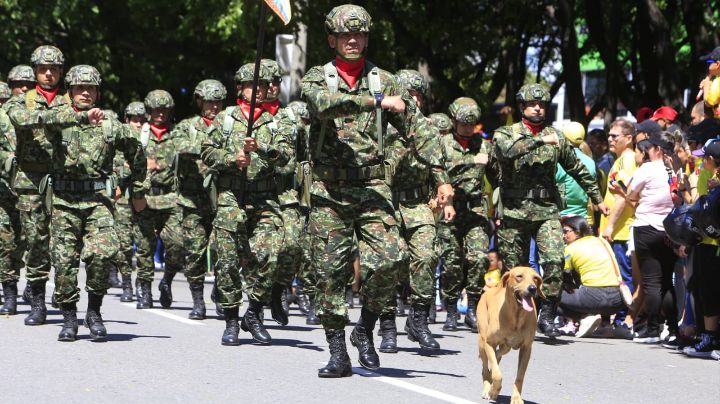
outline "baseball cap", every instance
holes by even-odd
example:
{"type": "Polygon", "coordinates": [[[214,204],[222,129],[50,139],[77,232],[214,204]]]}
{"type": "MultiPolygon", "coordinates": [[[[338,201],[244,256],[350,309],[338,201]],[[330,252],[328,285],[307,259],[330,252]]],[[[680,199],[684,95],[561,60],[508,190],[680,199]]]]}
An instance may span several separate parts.
{"type": "Polygon", "coordinates": [[[635,115],[637,123],[640,123],[648,119],[650,119],[653,114],[653,110],[651,108],[647,107],[641,107],[636,111],[635,115]]]}
{"type": "Polygon", "coordinates": [[[674,142],[663,137],[661,131],[655,133],[648,132],[649,135],[647,140],[652,144],[661,148],[668,155],[674,153],[674,146],[675,146],[674,142]]]}
{"type": "Polygon", "coordinates": [[[702,61],[714,60],[715,61],[720,61],[720,47],[717,47],[714,49],[708,54],[701,56],[700,59],[702,61]]]}
{"type": "Polygon", "coordinates": [[[662,129],[657,122],[653,121],[655,120],[648,119],[636,125],[636,132],[643,132],[647,133],[650,138],[655,135],[659,136],[662,131],[662,129]]]}
{"type": "Polygon", "coordinates": [[[660,119],[664,119],[670,122],[674,122],[677,118],[678,114],[676,110],[671,107],[667,106],[663,106],[655,110],[651,118],[654,122],[660,119]]]}
{"type": "Polygon", "coordinates": [[[711,157],[715,159],[720,159],[720,139],[709,139],[702,148],[696,149],[692,154],[697,157],[702,157],[706,156],[711,157]]]}

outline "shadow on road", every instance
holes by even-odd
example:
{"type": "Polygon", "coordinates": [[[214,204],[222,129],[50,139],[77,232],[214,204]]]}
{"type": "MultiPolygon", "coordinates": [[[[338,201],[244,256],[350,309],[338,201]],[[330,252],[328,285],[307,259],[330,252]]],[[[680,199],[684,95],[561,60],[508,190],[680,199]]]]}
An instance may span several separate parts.
{"type": "MultiPolygon", "coordinates": [[[[510,396],[502,395],[498,395],[497,400],[493,403],[500,404],[509,403],[511,402],[511,398],[510,396]]],[[[523,397],[523,400],[525,404],[537,404],[536,402],[530,401],[523,397]]]]}
{"type": "Polygon", "coordinates": [[[301,326],[295,326],[289,325],[283,326],[275,324],[268,323],[264,325],[267,330],[272,330],[295,331],[314,331],[312,330],[323,329],[319,326],[309,326],[305,327],[301,326]]]}
{"type": "Polygon", "coordinates": [[[454,350],[440,349],[433,349],[435,350],[419,348],[421,347],[405,348],[399,347],[397,351],[407,352],[415,354],[426,357],[435,357],[451,355],[458,355],[461,351],[454,350]]]}
{"type": "Polygon", "coordinates": [[[383,376],[395,378],[410,378],[425,377],[422,375],[434,375],[447,376],[457,378],[466,378],[466,375],[460,375],[449,373],[430,371],[426,371],[407,369],[388,368],[384,367],[378,370],[370,371],[360,367],[353,367],[353,373],[365,377],[376,377],[383,376]]]}
{"type": "Polygon", "coordinates": [[[325,350],[322,348],[317,346],[312,342],[308,341],[304,341],[293,339],[273,338],[271,344],[269,345],[260,344],[252,339],[241,339],[241,345],[249,345],[272,346],[284,346],[297,348],[311,350],[319,352],[323,352],[325,350]]]}
{"type": "Polygon", "coordinates": [[[550,338],[543,336],[536,335],[534,341],[537,342],[541,342],[548,345],[567,345],[575,343],[575,341],[565,338],[567,339],[550,338]]]}
{"type": "MultiPolygon", "coordinates": [[[[104,342],[123,342],[131,341],[136,339],[145,338],[170,339],[172,336],[150,335],[122,334],[114,333],[110,333],[104,340],[92,341],[101,343],[104,342]]],[[[78,340],[90,340],[90,335],[78,335],[78,340]]]]}

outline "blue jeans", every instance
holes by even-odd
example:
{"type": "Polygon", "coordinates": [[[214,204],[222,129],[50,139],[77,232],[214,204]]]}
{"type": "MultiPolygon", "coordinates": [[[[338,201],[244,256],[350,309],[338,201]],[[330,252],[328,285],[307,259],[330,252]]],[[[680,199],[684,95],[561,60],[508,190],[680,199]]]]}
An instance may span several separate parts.
{"type": "MultiPolygon", "coordinates": [[[[634,290],[634,286],[632,280],[632,268],[631,257],[627,256],[628,246],[628,240],[614,240],[611,244],[620,272],[623,281],[628,287],[633,294],[634,290]]],[[[628,309],[624,308],[616,313],[615,324],[619,324],[623,322],[627,314],[628,309]]]]}

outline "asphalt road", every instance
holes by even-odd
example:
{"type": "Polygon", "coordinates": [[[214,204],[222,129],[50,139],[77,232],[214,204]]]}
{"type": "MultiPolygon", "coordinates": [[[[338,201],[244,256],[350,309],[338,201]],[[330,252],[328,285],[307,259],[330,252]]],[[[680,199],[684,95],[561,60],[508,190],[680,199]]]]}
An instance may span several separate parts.
{"type": "MultiPolygon", "coordinates": [[[[348,343],[354,368],[353,377],[338,379],[318,379],[316,370],[324,365],[330,355],[320,326],[307,326],[296,307],[292,308],[290,323],[287,327],[267,326],[274,340],[270,347],[253,344],[248,333],[241,332],[242,346],[226,347],[219,345],[225,322],[215,319],[209,297],[210,287],[207,282],[205,293],[210,318],[203,321],[187,320],[191,300],[187,284],[180,274],[173,283],[174,301],[172,309],[136,310],[134,303],[119,303],[119,289],[112,289],[103,306],[103,315],[109,335],[107,342],[93,342],[88,339],[88,330],[81,325],[78,342],[64,343],[55,341],[62,322],[60,312],[49,307],[48,325],[30,328],[22,323],[30,307],[21,303],[18,316],[0,317],[0,378],[1,403],[58,403],[81,402],[119,403],[178,403],[201,402],[300,403],[334,402],[353,403],[393,403],[488,402],[481,399],[481,363],[477,355],[477,336],[466,329],[456,332],[443,332],[440,324],[431,325],[443,349],[431,354],[421,350],[402,333],[399,337],[400,353],[381,355],[381,369],[372,373],[358,366],[356,350],[348,343]]],[[[720,361],[692,359],[658,346],[645,346],[622,340],[564,338],[552,346],[539,336],[534,343],[532,357],[525,380],[523,398],[528,403],[720,403],[720,361]]],[[[508,403],[517,364],[517,354],[515,350],[500,362],[505,379],[498,403],[508,403]]],[[[86,303],[84,292],[78,316],[83,319],[86,303]]],[[[359,308],[351,310],[351,320],[359,318],[359,308]]],[[[401,331],[406,318],[398,318],[398,327],[401,331]]],[[[444,320],[444,313],[438,313],[439,320],[444,320]]]]}

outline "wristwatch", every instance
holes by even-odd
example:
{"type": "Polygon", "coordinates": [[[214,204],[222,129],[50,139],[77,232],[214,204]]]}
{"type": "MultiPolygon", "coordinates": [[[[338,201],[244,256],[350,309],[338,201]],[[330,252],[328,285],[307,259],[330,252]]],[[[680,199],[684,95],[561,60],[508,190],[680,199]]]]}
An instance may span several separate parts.
{"type": "Polygon", "coordinates": [[[375,107],[377,108],[381,107],[381,104],[385,96],[384,93],[380,92],[374,94],[375,102],[375,107]]]}

